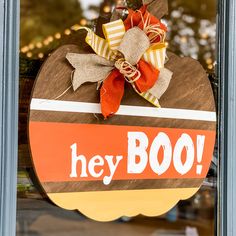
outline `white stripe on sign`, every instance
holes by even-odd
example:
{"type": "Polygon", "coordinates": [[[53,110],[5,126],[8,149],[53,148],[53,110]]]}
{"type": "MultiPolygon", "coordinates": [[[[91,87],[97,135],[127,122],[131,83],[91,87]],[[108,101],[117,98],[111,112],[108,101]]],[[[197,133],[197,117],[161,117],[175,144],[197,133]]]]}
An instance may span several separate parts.
{"type": "MultiPolygon", "coordinates": [[[[182,109],[164,108],[148,107],[138,106],[120,105],[119,109],[116,113],[116,115],[132,116],[145,117],[151,117],[162,118],[175,119],[194,120],[203,121],[207,121],[216,122],[216,113],[214,112],[195,110],[182,109]]],[[[96,103],[92,103],[69,101],[51,100],[45,99],[41,99],[33,98],[30,105],[30,110],[51,111],[63,112],[94,113],[101,113],[101,108],[100,104],[96,103]]]]}

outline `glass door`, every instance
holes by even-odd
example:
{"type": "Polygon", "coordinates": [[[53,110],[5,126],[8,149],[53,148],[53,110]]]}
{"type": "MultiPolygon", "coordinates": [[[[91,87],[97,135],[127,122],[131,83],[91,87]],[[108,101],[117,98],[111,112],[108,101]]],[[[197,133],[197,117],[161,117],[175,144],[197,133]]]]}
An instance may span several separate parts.
{"type": "MultiPolygon", "coordinates": [[[[114,221],[105,223],[96,222],[89,219],[78,211],[70,211],[62,209],[52,203],[45,194],[35,174],[31,158],[28,137],[28,117],[32,90],[38,73],[45,60],[60,46],[71,44],[79,45],[83,44],[84,33],[79,27],[87,27],[101,33],[101,25],[109,20],[115,14],[124,17],[128,8],[137,9],[142,6],[142,1],[84,0],[20,0],[20,7],[20,80],[19,117],[18,172],[17,195],[17,223],[16,234],[20,236],[39,235],[106,235],[134,235],[146,235],[157,236],[166,235],[207,236],[216,235],[217,209],[218,149],[216,145],[208,175],[199,191],[191,198],[180,202],[167,213],[157,217],[146,217],[141,215],[134,217],[122,217],[114,221]]],[[[190,57],[199,61],[208,75],[214,94],[216,107],[218,103],[218,94],[219,84],[216,75],[216,30],[217,0],[170,0],[168,6],[169,12],[161,21],[168,26],[167,40],[168,44],[168,50],[180,57],[190,57]]]]}

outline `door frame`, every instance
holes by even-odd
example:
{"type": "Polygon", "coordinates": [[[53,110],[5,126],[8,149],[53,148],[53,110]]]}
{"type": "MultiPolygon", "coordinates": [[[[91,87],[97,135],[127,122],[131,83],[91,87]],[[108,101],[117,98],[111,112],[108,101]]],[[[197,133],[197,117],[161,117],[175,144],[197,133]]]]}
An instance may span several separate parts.
{"type": "Polygon", "coordinates": [[[15,235],[16,229],[16,196],[17,174],[17,163],[18,141],[18,116],[19,70],[19,0],[0,0],[0,236],[11,236],[15,235]]]}
{"type": "MultiPolygon", "coordinates": [[[[0,112],[0,212],[0,236],[14,236],[16,229],[16,199],[18,143],[18,104],[19,82],[19,26],[20,0],[0,0],[0,112]]],[[[218,171],[219,175],[218,180],[218,207],[217,228],[220,236],[232,236],[236,235],[236,215],[234,210],[236,210],[236,156],[236,120],[236,36],[236,0],[218,0],[218,18],[217,35],[218,40],[217,47],[218,51],[217,70],[220,88],[219,91],[218,113],[219,123],[218,135],[219,159],[218,171]]]]}
{"type": "Polygon", "coordinates": [[[235,212],[236,208],[236,155],[235,157],[236,151],[236,33],[236,0],[219,0],[218,5],[218,22],[217,33],[218,43],[217,70],[219,81],[219,104],[218,102],[219,118],[218,134],[219,160],[218,171],[219,175],[218,180],[218,221],[217,223],[219,235],[224,236],[232,236],[236,235],[236,216],[235,212]]]}

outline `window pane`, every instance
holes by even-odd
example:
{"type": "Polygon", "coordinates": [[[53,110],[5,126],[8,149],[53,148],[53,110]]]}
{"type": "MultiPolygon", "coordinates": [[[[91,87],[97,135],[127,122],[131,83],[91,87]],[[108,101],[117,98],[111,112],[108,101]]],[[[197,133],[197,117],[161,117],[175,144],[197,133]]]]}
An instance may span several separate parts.
{"type": "MultiPolygon", "coordinates": [[[[79,26],[86,26],[99,32],[103,23],[108,21],[115,6],[127,6],[136,9],[142,5],[140,0],[121,1],[103,0],[21,0],[20,39],[20,93],[19,116],[19,154],[18,183],[17,187],[18,193],[17,224],[16,235],[106,235],[133,235],[150,235],[154,236],[169,235],[204,235],[208,236],[215,235],[216,209],[217,202],[216,195],[217,169],[218,160],[216,147],[208,175],[199,191],[190,199],[180,202],[170,212],[158,217],[151,217],[139,216],[131,218],[124,217],[112,222],[106,223],[95,222],[83,216],[80,212],[63,210],[50,202],[39,184],[34,171],[30,155],[27,133],[27,119],[31,94],[34,82],[41,65],[50,54],[61,45],[70,44],[82,44],[84,32],[79,30],[79,26]]],[[[168,50],[182,57],[191,57],[198,60],[207,72],[212,85],[217,105],[217,98],[218,82],[215,75],[216,45],[216,0],[170,0],[169,5],[169,13],[162,21],[169,26],[167,31],[168,50]]],[[[126,10],[115,10],[118,15],[125,15],[126,10]]]]}

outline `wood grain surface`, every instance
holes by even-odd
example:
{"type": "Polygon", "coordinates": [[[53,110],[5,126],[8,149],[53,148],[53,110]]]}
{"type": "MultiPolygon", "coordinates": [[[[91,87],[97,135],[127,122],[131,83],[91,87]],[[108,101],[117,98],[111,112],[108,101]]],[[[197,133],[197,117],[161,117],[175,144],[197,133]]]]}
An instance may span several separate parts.
{"type": "Polygon", "coordinates": [[[143,0],[143,4],[147,4],[148,6],[148,8],[147,8],[150,13],[159,19],[160,19],[164,16],[168,14],[168,0],[143,0]]]}
{"type": "MultiPolygon", "coordinates": [[[[173,108],[210,111],[215,111],[214,97],[210,83],[206,74],[199,62],[190,58],[180,58],[172,53],[168,53],[169,60],[165,66],[173,72],[173,77],[168,89],[160,100],[161,106],[165,108],[173,108]]],[[[30,110],[30,121],[56,122],[65,123],[76,123],[87,124],[140,126],[153,127],[163,127],[204,130],[215,130],[216,126],[216,122],[199,121],[141,117],[132,117],[114,115],[114,116],[106,120],[99,114],[91,114],[67,112],[41,111],[30,110]]],[[[46,61],[39,72],[32,94],[32,98],[50,99],[54,99],[64,92],[71,84],[71,74],[73,69],[67,61],[65,57],[68,52],[81,53],[87,53],[81,47],[74,45],[65,45],[56,50],[46,61]]],[[[108,187],[100,181],[51,182],[42,184],[47,193],[97,191],[137,189],[180,188],[199,188],[203,179],[181,179],[163,180],[158,179],[154,180],[116,180],[108,187]]],[[[59,100],[99,103],[99,92],[96,88],[96,83],[85,83],[76,92],[71,88],[69,91],[59,98],[59,100]]],[[[125,90],[125,94],[122,100],[121,104],[125,105],[144,106],[151,107],[152,105],[134,92],[134,90],[127,84],[125,90]]]]}
{"type": "Polygon", "coordinates": [[[153,179],[140,180],[114,180],[108,185],[104,185],[102,181],[87,181],[73,182],[75,181],[67,182],[46,182],[42,183],[44,188],[47,193],[53,193],[72,192],[95,191],[103,191],[124,190],[129,190],[136,189],[134,190],[151,189],[157,189],[190,188],[198,188],[204,180],[202,179],[183,179],[168,179],[157,179],[159,180],[153,179]]]}
{"type": "MultiPolygon", "coordinates": [[[[173,77],[168,89],[159,101],[163,108],[173,108],[197,110],[210,111],[215,111],[214,97],[210,83],[206,74],[200,63],[193,59],[189,58],[181,58],[169,52],[169,60],[165,66],[173,72],[173,77]]],[[[191,129],[214,130],[216,126],[215,122],[201,121],[178,120],[158,118],[129,117],[116,115],[105,121],[101,114],[92,114],[61,112],[54,112],[36,111],[30,111],[30,121],[43,121],[73,123],[104,124],[125,125],[159,127],[186,128],[191,129]]],[[[45,63],[40,72],[36,81],[32,96],[33,98],[50,99],[54,99],[65,91],[71,84],[71,74],[73,69],[64,56],[69,52],[84,53],[77,45],[65,45],[54,52],[45,63]]],[[[71,88],[68,92],[57,100],[99,103],[99,92],[96,88],[96,83],[85,83],[76,92],[71,88]]],[[[134,92],[133,88],[126,84],[125,93],[123,98],[121,104],[126,105],[143,106],[152,107],[152,105],[134,92]]]]}
{"type": "MultiPolygon", "coordinates": [[[[41,167],[41,183],[49,198],[58,205],[67,209],[79,209],[86,215],[99,220],[110,220],[126,214],[126,211],[133,209],[131,215],[140,214],[153,215],[153,209],[156,209],[155,214],[162,214],[172,207],[179,200],[188,198],[194,194],[202,184],[206,172],[201,177],[193,175],[189,177],[179,176],[172,177],[168,176],[161,178],[156,177],[147,179],[130,178],[130,177],[114,179],[109,185],[105,185],[102,181],[97,179],[93,181],[81,181],[81,178],[73,179],[61,178],[60,182],[57,177],[50,179],[44,178],[43,174],[48,173],[54,175],[62,173],[58,168],[59,159],[61,161],[63,173],[65,169],[65,158],[68,155],[54,155],[55,147],[60,142],[54,138],[56,137],[61,140],[59,132],[52,133],[49,126],[47,135],[41,129],[38,133],[42,136],[34,142],[35,146],[30,148],[38,147],[45,152],[38,152],[34,154],[39,154],[35,160],[41,167]],[[102,208],[112,203],[112,208],[104,215],[102,208]],[[48,142],[49,146],[45,146],[44,140],[38,145],[42,137],[49,137],[48,142]],[[46,165],[43,159],[46,157],[54,162],[46,165]],[[146,203],[150,203],[151,198],[155,198],[151,206],[147,209],[146,203]],[[51,145],[51,139],[55,145],[51,145]],[[138,191],[126,191],[128,190],[140,190],[138,191]],[[56,168],[50,168],[54,165],[56,168]]],[[[167,90],[159,101],[163,108],[168,108],[215,112],[215,104],[212,89],[208,77],[200,63],[190,58],[181,58],[172,53],[168,53],[168,61],[165,66],[173,72],[173,77],[167,90]]],[[[88,53],[83,44],[79,45],[65,45],[59,48],[46,60],[37,77],[32,94],[32,98],[54,100],[59,96],[57,100],[95,103],[99,103],[99,92],[95,83],[87,83],[83,85],[75,92],[71,87],[62,97],[60,95],[71,86],[71,75],[74,70],[66,59],[66,54],[70,52],[77,53],[88,53]]],[[[213,138],[216,127],[216,122],[189,120],[142,117],[115,115],[106,120],[99,114],[90,114],[70,112],[56,112],[48,111],[30,110],[29,119],[29,123],[38,125],[42,122],[53,122],[53,124],[67,126],[63,123],[95,124],[104,129],[104,125],[114,125],[111,130],[114,130],[116,125],[167,128],[165,127],[173,128],[173,132],[180,129],[210,130],[213,138]]],[[[124,97],[121,102],[122,105],[152,107],[152,105],[143,98],[138,95],[129,84],[126,84],[124,97]]],[[[159,19],[168,12],[168,7],[167,0],[153,0],[155,1],[143,0],[148,4],[148,10],[159,19]]],[[[89,135],[89,139],[82,139],[85,141],[84,146],[90,145],[87,150],[92,151],[91,144],[96,148],[91,140],[94,133],[94,126],[89,126],[93,128],[89,135]]],[[[204,165],[206,171],[208,170],[211,156],[207,155],[210,159],[206,158],[204,165]]],[[[73,129],[68,139],[75,134],[77,137],[81,129],[76,134],[73,129]]],[[[207,147],[213,149],[214,137],[211,143],[207,147]]],[[[122,177],[126,170],[122,168],[122,177]]],[[[99,145],[105,149],[107,145],[99,145]]],[[[121,149],[121,145],[117,146],[121,149]]]]}

